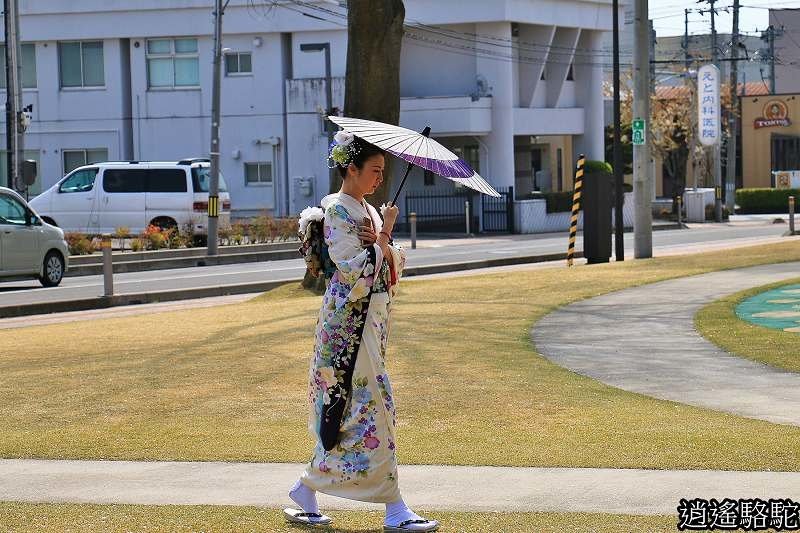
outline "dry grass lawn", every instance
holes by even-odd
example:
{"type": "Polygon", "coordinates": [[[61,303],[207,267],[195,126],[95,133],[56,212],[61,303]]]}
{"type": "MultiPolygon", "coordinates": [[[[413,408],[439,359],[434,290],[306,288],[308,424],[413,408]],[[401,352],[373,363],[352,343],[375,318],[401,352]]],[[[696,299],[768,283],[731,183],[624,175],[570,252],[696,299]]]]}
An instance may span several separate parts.
{"type": "MultiPolygon", "coordinates": [[[[800,428],[758,421],[624,392],[560,368],[536,354],[528,333],[536,320],[560,305],[626,287],[709,271],[800,259],[800,242],[787,243],[715,253],[567,269],[563,267],[425,281],[405,281],[395,305],[388,359],[398,406],[398,457],[403,463],[679,469],[798,470],[800,466],[800,428]]],[[[0,457],[306,462],[313,443],[306,430],[306,376],[320,298],[286,285],[247,303],[213,308],[0,331],[0,457]]]]}
{"type": "MultiPolygon", "coordinates": [[[[0,522],[6,532],[69,533],[102,531],[106,533],[155,532],[274,532],[297,533],[310,531],[352,533],[378,533],[382,531],[383,512],[349,512],[339,511],[327,513],[335,520],[336,527],[313,529],[287,526],[280,511],[253,507],[201,506],[151,506],[0,503],[0,522]]],[[[573,513],[476,513],[426,512],[424,516],[439,520],[442,524],[440,532],[499,533],[626,533],[637,532],[660,533],[676,531],[677,517],[663,516],[638,516],[573,513]]]]}
{"type": "Polygon", "coordinates": [[[716,301],[702,308],[695,317],[695,325],[700,333],[727,352],[790,371],[800,372],[800,334],[763,327],[740,319],[736,314],[736,308],[740,302],[755,295],[787,285],[800,283],[800,278],[752,289],[737,293],[716,301]]]}

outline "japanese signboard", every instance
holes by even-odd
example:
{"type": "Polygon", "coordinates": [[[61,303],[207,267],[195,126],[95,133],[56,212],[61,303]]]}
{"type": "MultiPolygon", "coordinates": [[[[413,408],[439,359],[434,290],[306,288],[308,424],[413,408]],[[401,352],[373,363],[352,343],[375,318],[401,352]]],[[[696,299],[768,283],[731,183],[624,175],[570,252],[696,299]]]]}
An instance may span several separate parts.
{"type": "Polygon", "coordinates": [[[645,133],[646,125],[645,120],[640,118],[633,119],[632,128],[632,140],[634,145],[645,145],[645,133]]]}
{"type": "Polygon", "coordinates": [[[721,132],[720,107],[720,70],[714,65],[705,65],[698,70],[698,134],[701,144],[708,146],[713,146],[720,142],[721,132]]]}
{"type": "Polygon", "coordinates": [[[766,127],[789,127],[791,124],[788,107],[782,100],[769,100],[764,106],[762,113],[762,117],[755,119],[753,128],[758,129],[766,127]]]}

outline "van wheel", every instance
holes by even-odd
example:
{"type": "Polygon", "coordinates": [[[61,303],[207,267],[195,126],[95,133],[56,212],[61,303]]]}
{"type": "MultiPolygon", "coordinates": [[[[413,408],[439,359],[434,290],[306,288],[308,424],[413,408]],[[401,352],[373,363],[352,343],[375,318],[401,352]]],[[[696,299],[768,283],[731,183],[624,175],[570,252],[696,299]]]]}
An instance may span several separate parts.
{"type": "Polygon", "coordinates": [[[53,287],[59,285],[63,278],[65,267],[64,260],[59,252],[51,251],[46,254],[43,264],[43,268],[44,276],[39,277],[40,283],[45,287],[53,287]]]}
{"type": "Polygon", "coordinates": [[[162,231],[167,230],[173,229],[177,229],[178,225],[174,219],[166,217],[160,217],[153,220],[150,224],[159,227],[162,231]]]}

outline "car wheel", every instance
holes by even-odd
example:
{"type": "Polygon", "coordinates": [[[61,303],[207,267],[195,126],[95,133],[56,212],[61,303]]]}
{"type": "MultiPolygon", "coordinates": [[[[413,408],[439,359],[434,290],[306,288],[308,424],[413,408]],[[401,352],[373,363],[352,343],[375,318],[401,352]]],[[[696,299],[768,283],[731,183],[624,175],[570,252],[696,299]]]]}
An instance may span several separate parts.
{"type": "Polygon", "coordinates": [[[44,265],[44,276],[39,278],[41,284],[45,287],[53,287],[59,285],[63,278],[65,267],[63,258],[57,251],[49,251],[45,257],[43,267],[44,265]]]}

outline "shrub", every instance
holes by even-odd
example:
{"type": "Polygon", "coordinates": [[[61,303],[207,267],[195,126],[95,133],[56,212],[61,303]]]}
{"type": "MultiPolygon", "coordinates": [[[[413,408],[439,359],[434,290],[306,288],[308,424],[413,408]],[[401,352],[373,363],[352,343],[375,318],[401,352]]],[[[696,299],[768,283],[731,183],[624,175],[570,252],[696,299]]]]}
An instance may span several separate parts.
{"type": "Polygon", "coordinates": [[[127,227],[117,227],[115,230],[114,236],[119,240],[120,244],[120,250],[124,252],[125,250],[125,239],[130,238],[130,229],[127,227]]]}
{"type": "Polygon", "coordinates": [[[138,252],[143,250],[145,246],[143,239],[139,237],[135,238],[131,241],[131,250],[134,252],[138,252]]]}
{"type": "Polygon", "coordinates": [[[233,244],[238,245],[242,245],[246,231],[245,224],[238,222],[231,226],[230,236],[230,240],[233,244]]]}
{"type": "Polygon", "coordinates": [[[571,212],[573,205],[573,191],[565,191],[563,192],[535,192],[531,193],[530,198],[537,199],[544,199],[546,202],[546,210],[547,214],[561,212],[571,212]]]}
{"type": "Polygon", "coordinates": [[[788,213],[788,200],[789,196],[793,196],[800,202],[800,189],[749,188],[736,190],[736,203],[739,207],[739,212],[743,214],[783,214],[788,213]]]}
{"type": "Polygon", "coordinates": [[[230,245],[230,241],[232,232],[231,226],[220,226],[218,229],[218,241],[220,245],[230,245]]]}
{"type": "MultiPolygon", "coordinates": [[[[706,205],[705,210],[705,221],[716,221],[715,210],[715,205],[706,205]]],[[[730,214],[726,206],[724,204],[722,207],[722,216],[723,220],[728,220],[730,214]]]]}
{"type": "Polygon", "coordinates": [[[613,170],[612,166],[608,163],[603,161],[593,160],[587,160],[585,164],[584,169],[585,173],[598,173],[613,174],[613,170]]]}
{"type": "Polygon", "coordinates": [[[281,219],[278,225],[280,237],[284,242],[287,241],[297,239],[298,227],[298,219],[290,218],[284,218],[286,219],[281,219]]]}
{"type": "Polygon", "coordinates": [[[65,234],[65,239],[68,245],[70,255],[87,255],[93,253],[94,247],[87,235],[79,233],[70,232],[65,234]]]}
{"type": "Polygon", "coordinates": [[[157,250],[165,247],[167,243],[167,235],[158,226],[150,224],[145,231],[140,237],[150,250],[157,250]]]}

